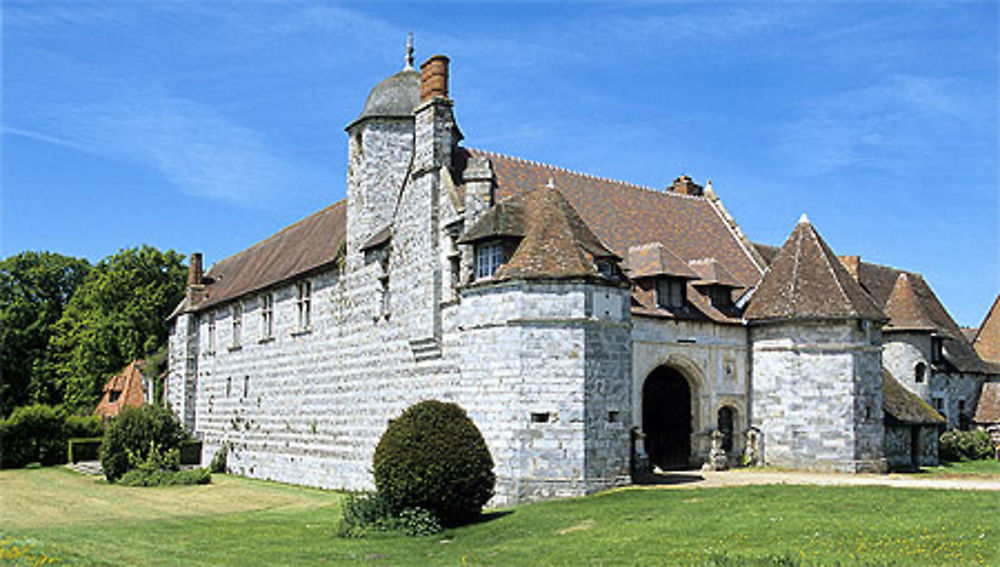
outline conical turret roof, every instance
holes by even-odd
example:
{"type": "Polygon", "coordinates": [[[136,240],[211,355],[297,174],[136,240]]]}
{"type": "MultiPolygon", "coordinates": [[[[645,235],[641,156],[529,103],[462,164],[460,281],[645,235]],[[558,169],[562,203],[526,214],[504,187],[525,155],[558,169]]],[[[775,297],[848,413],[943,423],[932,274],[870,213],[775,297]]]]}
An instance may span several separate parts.
{"type": "Polygon", "coordinates": [[[891,319],[885,330],[903,331],[903,330],[932,332],[936,330],[937,326],[924,308],[913,287],[911,279],[907,273],[901,272],[897,278],[896,282],[885,306],[885,313],[891,319]]]}
{"type": "Polygon", "coordinates": [[[749,320],[790,319],[857,319],[886,320],[886,315],[882,311],[847,271],[804,214],[797,225],[772,262],[750,301],[744,316],[749,320]]]}

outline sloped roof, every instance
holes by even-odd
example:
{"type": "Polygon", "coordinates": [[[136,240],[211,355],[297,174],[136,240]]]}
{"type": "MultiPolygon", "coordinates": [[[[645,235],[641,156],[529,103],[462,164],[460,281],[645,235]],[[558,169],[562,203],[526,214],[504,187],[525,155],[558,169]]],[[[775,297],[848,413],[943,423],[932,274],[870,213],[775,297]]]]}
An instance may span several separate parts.
{"type": "Polygon", "coordinates": [[[886,318],[882,311],[846,270],[804,215],[770,265],[749,304],[744,316],[749,320],[812,318],[857,318],[882,320],[886,318]]]}
{"type": "Polygon", "coordinates": [[[985,317],[976,334],[972,341],[972,345],[977,353],[982,359],[993,362],[1000,363],[1000,295],[999,293],[991,308],[985,317]]]}
{"type": "Polygon", "coordinates": [[[385,79],[372,88],[366,100],[364,108],[356,120],[351,123],[347,128],[367,118],[405,118],[412,117],[413,110],[420,101],[420,72],[410,68],[401,71],[385,79]]]}
{"type": "Polygon", "coordinates": [[[976,423],[985,424],[1000,423],[1000,382],[988,382],[983,384],[973,421],[976,423]]]}
{"type": "Polygon", "coordinates": [[[882,382],[883,394],[883,410],[887,415],[904,424],[925,425],[937,425],[946,423],[946,419],[918,396],[908,390],[884,367],[882,371],[883,378],[882,382]]]}
{"type": "Polygon", "coordinates": [[[890,331],[924,331],[931,332],[938,328],[928,314],[913,288],[909,275],[903,271],[898,276],[894,287],[885,306],[885,312],[890,320],[885,330],[890,331]]]}
{"type": "Polygon", "coordinates": [[[513,237],[523,237],[526,231],[525,227],[524,206],[520,199],[496,204],[492,207],[458,240],[458,244],[466,244],[494,238],[513,237]]]}
{"type": "Polygon", "coordinates": [[[125,407],[141,407],[145,402],[142,386],[142,375],[141,370],[145,364],[143,360],[134,360],[121,373],[113,377],[105,384],[101,399],[95,409],[94,413],[103,417],[114,417],[125,407]],[[117,392],[118,397],[112,403],[111,396],[117,392]]]}
{"type": "Polygon", "coordinates": [[[741,238],[709,197],[686,195],[583,174],[552,166],[477,149],[469,149],[470,155],[489,158],[496,176],[495,199],[501,202],[550,183],[557,188],[598,238],[620,257],[628,257],[629,247],[659,242],[685,262],[698,258],[715,257],[744,286],[753,286],[760,280],[762,267],[756,265],[749,252],[751,244],[741,238]]]}
{"type": "Polygon", "coordinates": [[[510,259],[497,270],[494,280],[512,279],[598,277],[598,273],[594,265],[594,258],[618,258],[613,252],[602,244],[559,191],[552,187],[543,186],[520,197],[523,210],[524,236],[510,259]]]}
{"type": "Polygon", "coordinates": [[[659,241],[639,246],[630,247],[628,251],[628,264],[630,277],[635,278],[650,277],[666,275],[688,279],[697,279],[700,275],[659,241]]]}
{"type": "Polygon", "coordinates": [[[699,279],[693,282],[694,286],[711,285],[716,285],[734,288],[740,288],[744,287],[723,265],[713,258],[704,258],[706,259],[693,260],[689,262],[689,266],[698,273],[699,279]]]}
{"type": "Polygon", "coordinates": [[[346,200],[342,200],[284,229],[247,249],[214,264],[205,274],[206,281],[203,294],[192,301],[191,295],[185,299],[171,317],[181,312],[198,310],[225,302],[250,292],[263,289],[316,269],[333,264],[341,254],[346,241],[346,200]]]}
{"type": "MultiPolygon", "coordinates": [[[[931,288],[919,273],[868,262],[859,262],[858,271],[858,280],[864,290],[870,295],[877,305],[885,309],[900,274],[906,273],[911,288],[926,315],[935,324],[934,332],[943,338],[943,348],[946,359],[960,371],[980,373],[1000,373],[1000,363],[990,363],[980,359],[970,343],[964,339],[964,334],[941,303],[931,288]]],[[[768,263],[772,262],[780,249],[772,246],[755,243],[754,248],[768,263]]]]}

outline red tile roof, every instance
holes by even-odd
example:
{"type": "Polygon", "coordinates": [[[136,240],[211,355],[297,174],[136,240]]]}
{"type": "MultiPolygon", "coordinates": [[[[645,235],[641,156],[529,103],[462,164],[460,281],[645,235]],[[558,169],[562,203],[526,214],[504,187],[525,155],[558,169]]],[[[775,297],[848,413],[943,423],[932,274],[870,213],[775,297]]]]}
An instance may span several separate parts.
{"type": "Polygon", "coordinates": [[[887,331],[921,331],[934,332],[937,327],[927,313],[925,308],[914,290],[911,279],[907,273],[903,272],[898,276],[894,287],[885,306],[885,313],[891,319],[885,329],[887,331]]]}
{"type": "Polygon", "coordinates": [[[744,316],[749,320],[809,318],[860,318],[876,320],[886,320],[885,314],[847,271],[807,219],[803,216],[784,245],[774,258],[757,289],[751,298],[744,316]]]}
{"type": "Polygon", "coordinates": [[[679,258],[660,242],[656,242],[638,246],[630,247],[628,251],[628,259],[629,277],[638,278],[660,276],[670,276],[693,280],[699,278],[699,274],[686,262],[679,258]]]}
{"type": "Polygon", "coordinates": [[[1000,382],[988,382],[983,384],[973,421],[980,424],[1000,424],[1000,382]]]}
{"type": "Polygon", "coordinates": [[[974,349],[982,359],[993,362],[1000,363],[1000,295],[999,293],[991,308],[985,317],[977,332],[972,342],[974,349]]]}
{"type": "Polygon", "coordinates": [[[114,417],[125,407],[141,407],[145,402],[142,384],[142,375],[141,370],[145,364],[142,360],[135,360],[126,367],[123,372],[111,378],[104,387],[102,397],[94,412],[97,415],[104,417],[114,417]]]}
{"type": "Polygon", "coordinates": [[[725,267],[725,266],[713,258],[707,258],[703,259],[689,261],[689,266],[699,274],[699,279],[692,283],[696,286],[702,286],[715,285],[734,288],[740,288],[744,287],[725,267]]]}
{"type": "Polygon", "coordinates": [[[559,190],[599,239],[621,257],[628,257],[630,247],[659,242],[685,262],[714,256],[744,287],[754,286],[761,277],[763,266],[758,267],[750,253],[751,244],[738,236],[736,228],[728,223],[718,205],[709,197],[684,195],[569,171],[565,169],[481,150],[468,150],[472,155],[486,157],[492,164],[497,180],[495,195],[498,201],[503,201],[537,188],[551,184],[559,190]]]}

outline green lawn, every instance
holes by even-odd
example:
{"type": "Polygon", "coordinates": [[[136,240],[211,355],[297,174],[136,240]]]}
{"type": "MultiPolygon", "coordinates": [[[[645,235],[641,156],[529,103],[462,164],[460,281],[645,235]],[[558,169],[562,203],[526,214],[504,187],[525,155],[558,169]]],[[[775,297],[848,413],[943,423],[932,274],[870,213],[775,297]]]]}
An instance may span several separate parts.
{"type": "Polygon", "coordinates": [[[937,476],[968,476],[972,475],[990,477],[1000,477],[1000,461],[992,460],[979,460],[977,461],[953,462],[943,462],[940,466],[934,467],[923,467],[921,471],[927,473],[937,476]]]}
{"type": "Polygon", "coordinates": [[[387,565],[770,565],[779,560],[784,565],[1000,565],[1000,497],[997,493],[856,487],[760,486],[707,489],[631,488],[584,498],[533,504],[491,514],[485,522],[430,537],[412,538],[385,535],[355,540],[336,539],[332,530],[339,513],[339,494],[220,475],[205,487],[129,488],[114,486],[58,468],[0,472],[0,530],[11,553],[10,537],[34,545],[28,555],[37,558],[42,553],[59,559],[59,565],[313,565],[360,563],[387,565]]]}

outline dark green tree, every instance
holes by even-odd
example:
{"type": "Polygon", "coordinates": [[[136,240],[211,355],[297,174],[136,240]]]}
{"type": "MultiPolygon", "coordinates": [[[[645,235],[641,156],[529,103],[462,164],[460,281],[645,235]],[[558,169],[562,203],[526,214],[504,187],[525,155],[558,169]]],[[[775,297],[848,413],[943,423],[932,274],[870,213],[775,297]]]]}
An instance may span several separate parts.
{"type": "Polygon", "coordinates": [[[50,403],[54,394],[46,382],[36,372],[42,363],[56,323],[62,316],[65,306],[89,273],[90,265],[86,260],[47,252],[23,252],[0,261],[0,416],[9,416],[13,408],[35,402],[50,403]]]}
{"type": "Polygon", "coordinates": [[[102,386],[109,376],[119,371],[131,360],[154,354],[166,341],[167,329],[166,319],[185,293],[186,268],[182,265],[183,256],[171,250],[164,252],[145,245],[140,248],[125,249],[100,261],[93,269],[67,305],[59,321],[49,346],[50,358],[47,371],[62,396],[61,402],[73,410],[90,410],[98,401],[102,386]]]}

